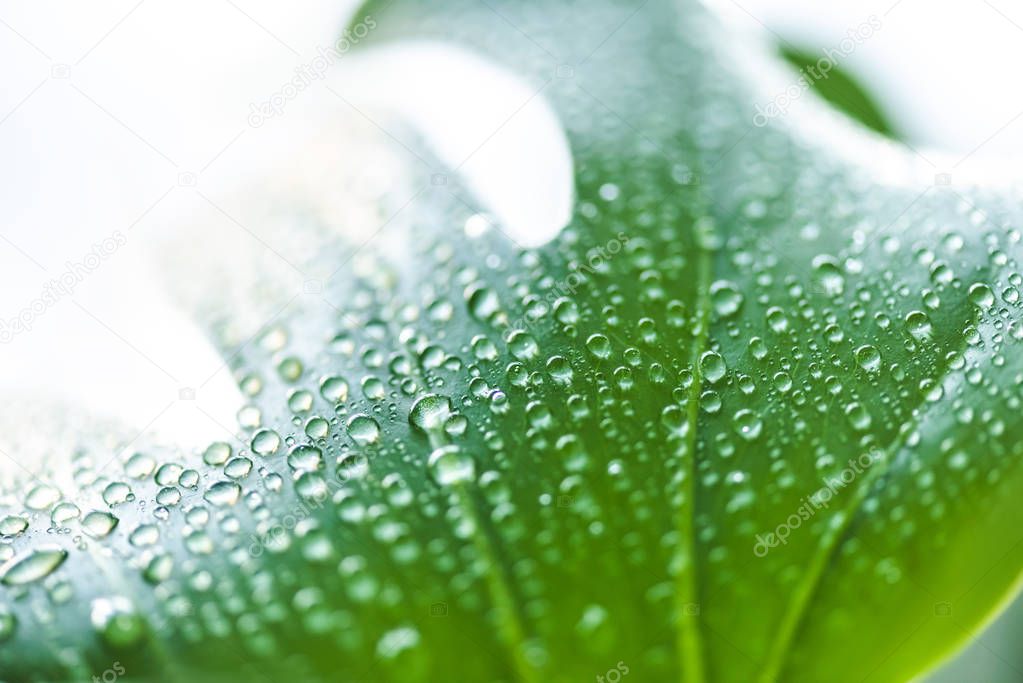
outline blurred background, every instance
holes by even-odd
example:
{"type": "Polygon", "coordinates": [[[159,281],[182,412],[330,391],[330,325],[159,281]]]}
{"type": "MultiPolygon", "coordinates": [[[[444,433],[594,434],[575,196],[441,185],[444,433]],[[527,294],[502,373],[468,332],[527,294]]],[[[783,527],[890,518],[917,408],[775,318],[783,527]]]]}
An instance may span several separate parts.
{"type": "MultiPolygon", "coordinates": [[[[178,306],[152,255],[181,223],[205,226],[211,243],[260,241],[221,196],[278,166],[289,166],[308,140],[364,115],[346,84],[367,79],[346,54],[322,74],[315,59],[336,40],[356,4],[348,0],[309,0],[288,4],[259,0],[113,0],[99,5],[55,0],[0,0],[0,207],[0,390],[8,407],[52,397],[196,448],[231,431],[241,399],[228,370],[187,312],[178,306]],[[306,74],[310,86],[282,100],[282,88],[298,74],[306,74]],[[282,107],[270,118],[257,113],[276,97],[282,107]]],[[[875,20],[873,35],[841,58],[838,72],[818,85],[870,126],[909,147],[938,173],[989,172],[1006,179],[1023,148],[1023,90],[1014,87],[1023,58],[1023,6],[1003,0],[964,3],[781,0],[712,0],[713,9],[756,36],[795,68],[839,47],[851,28],[875,20]]],[[[503,205],[508,222],[540,227],[531,240],[540,243],[567,213],[570,194],[567,155],[549,112],[540,101],[466,169],[492,203],[503,205]],[[520,170],[536,160],[516,155],[521,137],[547,136],[552,168],[541,179],[520,170]],[[540,198],[534,214],[512,215],[516,203],[501,193],[540,198]],[[503,168],[503,180],[486,179],[503,168]]],[[[1023,657],[1017,645],[1023,630],[1023,607],[1017,604],[955,661],[928,681],[1023,681],[1023,657]]],[[[443,70],[449,93],[501,120],[503,93],[517,84],[472,77],[453,68],[443,70]]],[[[376,90],[410,88],[418,81],[406,72],[401,82],[392,69],[376,90]]],[[[34,455],[15,450],[7,433],[0,434],[0,449],[30,466],[34,455]]],[[[472,138],[468,105],[462,126],[448,121],[445,129],[472,138]]],[[[444,139],[441,146],[475,145],[472,140],[444,139]]],[[[808,97],[793,101],[791,110],[807,105],[808,97]]]]}

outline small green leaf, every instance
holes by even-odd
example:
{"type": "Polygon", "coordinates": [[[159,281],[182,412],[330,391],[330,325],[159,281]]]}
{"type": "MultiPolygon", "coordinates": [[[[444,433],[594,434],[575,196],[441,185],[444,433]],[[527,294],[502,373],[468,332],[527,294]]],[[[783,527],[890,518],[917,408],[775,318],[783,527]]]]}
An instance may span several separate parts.
{"type": "Polygon", "coordinates": [[[826,76],[818,78],[808,75],[807,68],[816,67],[822,56],[811,51],[784,44],[779,51],[782,57],[800,74],[804,76],[809,84],[820,97],[865,126],[896,141],[902,137],[866,87],[851,73],[847,72],[841,65],[829,62],[829,69],[826,76]]]}

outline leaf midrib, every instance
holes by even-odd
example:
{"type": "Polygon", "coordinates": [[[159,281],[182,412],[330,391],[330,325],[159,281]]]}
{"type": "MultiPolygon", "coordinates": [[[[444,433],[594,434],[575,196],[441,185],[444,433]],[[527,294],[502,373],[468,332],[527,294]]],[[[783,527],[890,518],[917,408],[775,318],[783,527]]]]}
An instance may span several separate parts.
{"type": "MultiPolygon", "coordinates": [[[[881,462],[868,469],[863,477],[858,479],[848,503],[840,509],[841,524],[825,535],[811,561],[809,570],[797,587],[782,618],[758,679],[759,683],[776,683],[789,657],[793,640],[806,616],[808,609],[835,552],[872,488],[874,482],[890,471],[893,457],[906,442],[907,438],[935,403],[928,403],[924,398],[915,408],[913,413],[901,423],[895,436],[882,451],[884,457],[881,462]]],[[[943,383],[952,373],[952,360],[945,360],[933,380],[943,383]]],[[[963,340],[956,350],[963,352],[968,344],[963,340]]]]}
{"type": "Polygon", "coordinates": [[[678,644],[683,682],[703,683],[706,679],[703,657],[703,642],[700,619],[686,619],[684,606],[691,603],[699,604],[696,570],[695,504],[696,449],[698,432],[697,421],[703,381],[699,359],[706,349],[709,341],[710,313],[710,287],[712,264],[711,252],[703,246],[694,224],[692,231],[694,244],[698,250],[697,267],[697,316],[698,331],[691,346],[691,357],[693,378],[687,399],[687,420],[689,427],[686,437],[684,461],[687,466],[682,493],[683,507],[679,510],[677,526],[681,542],[687,544],[687,557],[676,583],[676,619],[682,619],[678,632],[678,644]]]}

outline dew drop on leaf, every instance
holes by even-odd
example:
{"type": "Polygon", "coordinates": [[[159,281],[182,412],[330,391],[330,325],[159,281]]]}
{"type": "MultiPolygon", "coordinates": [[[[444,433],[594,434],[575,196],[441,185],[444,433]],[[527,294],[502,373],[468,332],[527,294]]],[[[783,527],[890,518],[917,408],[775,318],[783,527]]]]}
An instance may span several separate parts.
{"type": "Polygon", "coordinates": [[[726,373],[727,369],[724,359],[720,354],[714,351],[707,351],[702,354],[700,358],[700,370],[704,379],[711,384],[716,383],[722,379],[726,373]]]}
{"type": "Polygon", "coordinates": [[[208,488],[204,494],[204,499],[211,504],[220,507],[226,507],[234,505],[238,500],[241,494],[241,486],[233,481],[222,480],[215,483],[208,488]]]}
{"type": "Polygon", "coordinates": [[[413,405],[410,411],[409,418],[411,425],[421,432],[429,434],[442,428],[452,411],[451,401],[446,397],[436,394],[429,394],[418,399],[413,405]]]}
{"type": "Polygon", "coordinates": [[[868,372],[875,372],[880,368],[881,362],[881,355],[877,348],[871,345],[863,345],[856,349],[855,354],[855,358],[858,365],[864,370],[868,372]]]}
{"type": "Polygon", "coordinates": [[[735,431],[739,436],[748,441],[755,440],[761,435],[763,424],[759,415],[750,409],[741,409],[733,415],[733,426],[735,431]]]}
{"type": "Polygon", "coordinates": [[[829,296],[837,296],[843,294],[845,283],[844,276],[841,268],[833,257],[826,255],[819,255],[813,259],[814,276],[818,285],[825,294],[829,296]]]}
{"type": "Polygon", "coordinates": [[[274,454],[280,446],[281,442],[280,436],[274,430],[262,429],[257,432],[253,437],[250,444],[253,451],[257,454],[263,456],[268,456],[274,454]]]}
{"type": "Polygon", "coordinates": [[[993,293],[989,286],[983,283],[976,283],[970,286],[968,294],[970,301],[975,305],[983,309],[989,308],[995,303],[995,298],[993,293]]]}
{"type": "Polygon", "coordinates": [[[349,388],[348,384],[343,378],[336,376],[328,376],[321,379],[320,390],[321,396],[326,400],[338,403],[342,403],[347,399],[349,388]]]}
{"type": "Polygon", "coordinates": [[[924,311],[915,310],[906,315],[906,328],[910,335],[919,340],[923,340],[929,338],[932,333],[932,326],[928,316],[924,311]]]}
{"type": "Polygon", "coordinates": [[[44,484],[39,484],[31,489],[27,495],[25,501],[25,506],[31,510],[35,510],[40,511],[49,509],[53,505],[60,499],[60,493],[55,487],[44,484]]]}
{"type": "Polygon", "coordinates": [[[712,304],[716,313],[722,318],[728,318],[736,314],[742,306],[744,298],[740,290],[733,282],[725,280],[718,280],[711,284],[709,291],[712,304]]]}
{"type": "Polygon", "coordinates": [[[347,425],[349,434],[354,441],[360,445],[366,445],[374,443],[379,439],[380,433],[380,428],[377,422],[370,416],[363,414],[358,414],[350,418],[347,425]]]}
{"type": "Polygon", "coordinates": [[[469,482],[475,478],[475,464],[472,458],[457,445],[453,444],[448,444],[435,449],[430,455],[428,461],[428,468],[432,477],[440,486],[452,486],[469,482]]]}
{"type": "Polygon", "coordinates": [[[40,545],[22,554],[16,555],[0,567],[0,583],[10,586],[14,586],[28,584],[44,578],[49,575],[67,559],[68,554],[66,550],[54,545],[40,545]]]}
{"type": "Polygon", "coordinates": [[[232,452],[231,446],[224,442],[214,442],[207,447],[203,454],[203,459],[206,464],[213,466],[220,465],[227,461],[232,452]]]}
{"type": "Polygon", "coordinates": [[[314,471],[322,468],[324,463],[321,450],[315,446],[308,444],[300,444],[291,449],[288,455],[287,460],[289,467],[296,471],[314,471]]]}
{"type": "Polygon", "coordinates": [[[597,359],[605,359],[609,357],[611,353],[611,346],[610,342],[606,336],[599,333],[590,336],[586,341],[586,347],[597,359]]]}
{"type": "Polygon", "coordinates": [[[81,521],[82,530],[88,535],[94,538],[99,539],[103,538],[110,534],[119,522],[119,519],[111,513],[103,511],[91,511],[84,516],[81,521]]]}
{"type": "Polygon", "coordinates": [[[28,520],[23,517],[14,515],[9,515],[0,519],[0,536],[14,537],[19,535],[27,529],[29,524],[28,520]]]}

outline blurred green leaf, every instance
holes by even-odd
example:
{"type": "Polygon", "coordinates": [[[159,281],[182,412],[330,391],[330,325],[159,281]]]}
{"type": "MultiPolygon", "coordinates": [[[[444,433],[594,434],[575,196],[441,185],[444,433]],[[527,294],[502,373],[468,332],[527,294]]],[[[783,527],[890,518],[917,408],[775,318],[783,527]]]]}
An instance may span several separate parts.
{"type": "MultiPolygon", "coordinates": [[[[883,109],[862,83],[853,75],[837,64],[833,64],[826,78],[808,78],[807,80],[817,94],[843,112],[869,128],[894,140],[898,140],[902,137],[885,114],[883,109]]],[[[778,52],[799,74],[809,67],[814,67],[820,59],[820,55],[788,45],[783,45],[778,52]]]]}
{"type": "Polygon", "coordinates": [[[520,249],[446,170],[421,150],[380,210],[380,233],[361,248],[325,238],[303,202],[258,219],[287,227],[287,241],[310,245],[300,270],[332,273],[319,296],[299,297],[266,274],[252,298],[280,295],[288,302],[249,344],[241,310],[202,314],[252,402],[242,414],[242,443],[213,445],[202,458],[140,445],[141,456],[102,467],[112,454],[96,437],[83,436],[71,467],[54,473],[60,495],[12,483],[4,504],[31,524],[4,543],[1,671],[8,680],[78,680],[121,665],[130,680],[615,681],[882,681],[911,679],[960,647],[1015,591],[1021,565],[1020,302],[1018,203],[1007,195],[915,178],[887,185],[871,162],[853,162],[835,152],[833,137],[800,135],[799,121],[752,122],[759,92],[725,31],[697,5],[654,0],[644,3],[426,0],[367,4],[378,27],[366,42],[439,39],[482,54],[522,77],[559,112],[573,150],[577,203],[570,226],[539,250],[520,249]],[[93,516],[49,522],[59,496],[117,515],[116,528],[93,516]],[[38,562],[25,559],[51,545],[69,554],[53,567],[54,551],[38,562]]]}

